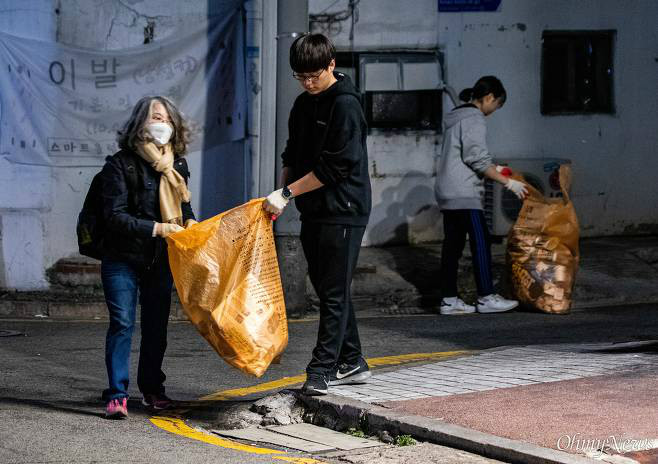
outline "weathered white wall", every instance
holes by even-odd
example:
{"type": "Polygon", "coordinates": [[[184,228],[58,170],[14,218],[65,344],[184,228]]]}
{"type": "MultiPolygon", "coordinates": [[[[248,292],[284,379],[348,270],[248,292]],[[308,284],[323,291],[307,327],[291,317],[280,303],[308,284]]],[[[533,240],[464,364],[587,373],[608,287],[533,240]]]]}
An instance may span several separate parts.
{"type": "MultiPolygon", "coordinates": [[[[658,3],[652,0],[584,0],[577,2],[566,0],[503,0],[499,13],[437,13],[437,0],[361,0],[352,43],[348,38],[350,27],[347,21],[333,38],[339,48],[346,50],[441,48],[445,53],[445,79],[458,90],[471,84],[482,74],[496,74],[502,79],[510,95],[504,108],[489,118],[490,150],[499,157],[564,157],[573,159],[575,172],[574,198],[585,235],[628,233],[658,230],[658,211],[654,206],[658,188],[653,178],[658,166],[656,151],[658,144],[658,101],[653,90],[657,81],[658,3]],[[615,64],[615,87],[616,115],[542,116],[539,112],[541,37],[543,29],[616,29],[615,64]]],[[[77,253],[74,224],[92,176],[99,168],[48,168],[10,165],[0,154],[0,271],[0,287],[30,289],[47,287],[43,271],[61,258],[77,253]]],[[[210,1],[196,0],[181,2],[150,0],[23,0],[18,7],[14,0],[0,0],[0,30],[11,34],[79,46],[112,49],[143,43],[146,24],[153,21],[155,42],[189,25],[208,20],[210,1]]],[[[441,219],[434,202],[432,170],[442,138],[434,132],[409,132],[373,132],[369,139],[374,202],[366,244],[431,241],[440,238],[441,219]]],[[[272,154],[262,153],[257,145],[261,105],[272,106],[272,99],[261,102],[260,58],[273,40],[258,35],[262,24],[262,0],[247,1],[248,21],[247,46],[252,47],[247,64],[251,108],[249,156],[245,160],[242,143],[207,155],[225,161],[207,164],[206,170],[231,163],[241,163],[245,172],[272,154]]],[[[222,183],[222,171],[202,173],[202,159],[198,153],[189,154],[192,173],[191,187],[195,209],[201,212],[201,177],[222,183]]],[[[310,0],[310,13],[346,9],[347,0],[310,0]]],[[[205,217],[218,212],[211,205],[235,185],[227,185],[209,197],[205,217]]],[[[263,185],[258,189],[254,178],[250,192],[265,192],[263,185]]],[[[269,185],[269,171],[259,175],[269,185]]],[[[444,99],[444,109],[452,108],[449,100],[444,99]]]]}
{"type": "MultiPolygon", "coordinates": [[[[58,6],[57,23],[57,41],[62,44],[99,50],[111,50],[143,45],[145,37],[145,29],[149,22],[153,25],[153,44],[189,26],[207,22],[207,0],[197,0],[182,2],[164,2],[156,0],[149,0],[125,2],[97,0],[61,0],[56,2],[58,6]]],[[[92,178],[101,167],[76,169],[54,169],[54,201],[50,213],[45,217],[47,244],[45,254],[47,267],[53,264],[60,258],[77,254],[77,242],[75,231],[77,216],[92,178]]],[[[201,156],[199,152],[192,152],[187,155],[191,173],[190,186],[194,207],[198,212],[200,205],[201,156]]]]}
{"type": "Polygon", "coordinates": [[[503,82],[508,92],[506,106],[489,119],[490,148],[494,154],[506,157],[553,156],[573,159],[574,171],[573,196],[584,235],[597,235],[657,231],[658,211],[655,206],[658,195],[655,173],[658,168],[656,149],[658,145],[658,101],[654,90],[658,81],[658,26],[658,2],[651,0],[632,0],[621,2],[614,0],[553,0],[549,2],[537,0],[503,0],[499,13],[444,13],[439,16],[439,39],[446,52],[448,62],[446,72],[448,81],[459,87],[470,86],[479,75],[496,74],[503,82]],[[614,87],[616,115],[600,115],[541,116],[540,111],[540,81],[541,35],[545,29],[616,29],[617,37],[614,52],[614,87]]]}
{"type": "MultiPolygon", "coordinates": [[[[368,147],[373,198],[373,209],[364,240],[364,245],[376,245],[392,243],[436,241],[440,234],[440,214],[434,201],[433,184],[434,161],[439,152],[441,137],[434,131],[384,131],[372,130],[368,138],[368,147]]],[[[408,50],[437,48],[438,13],[436,0],[415,0],[411,2],[402,2],[395,0],[362,0],[358,5],[358,22],[354,25],[353,41],[349,41],[350,21],[343,22],[340,27],[327,28],[319,27],[313,31],[328,34],[339,50],[408,50]]],[[[309,13],[332,12],[346,9],[349,1],[309,0],[309,13]]]]}
{"type": "MultiPolygon", "coordinates": [[[[339,48],[359,50],[439,47],[445,54],[445,81],[456,89],[472,86],[477,78],[486,74],[498,75],[508,91],[507,105],[488,119],[490,150],[497,157],[559,157],[572,159],[575,177],[573,195],[584,236],[658,231],[658,211],[654,206],[658,192],[654,174],[658,167],[656,148],[658,144],[658,101],[653,90],[658,79],[658,31],[655,21],[658,16],[658,2],[651,0],[586,0],[575,2],[568,0],[503,0],[498,13],[438,13],[437,0],[415,0],[411,3],[388,0],[362,0],[359,4],[359,19],[354,28],[354,40],[349,40],[350,22],[344,22],[339,33],[334,28],[329,34],[339,48]],[[541,116],[540,109],[541,34],[544,29],[616,29],[617,33],[614,55],[616,115],[541,116]]],[[[440,215],[436,210],[432,191],[431,166],[439,151],[440,136],[424,133],[382,135],[373,131],[368,141],[374,195],[373,210],[366,243],[379,243],[406,238],[412,242],[438,239],[440,235],[440,215]]],[[[345,10],[348,1],[310,0],[310,13],[345,10]]],[[[452,108],[451,101],[444,99],[444,112],[452,108]]]]}
{"type": "MultiPolygon", "coordinates": [[[[398,0],[361,0],[358,4],[358,21],[355,25],[353,44],[349,41],[350,21],[345,21],[339,26],[330,29],[322,28],[313,32],[321,32],[330,36],[339,49],[349,49],[352,44],[355,50],[391,48],[427,48],[436,47],[437,43],[438,0],[414,0],[406,2],[398,0]]],[[[348,0],[309,0],[309,14],[328,13],[347,10],[348,0]]]]}
{"type": "MultiPolygon", "coordinates": [[[[43,167],[10,164],[0,153],[0,287],[31,290],[46,287],[44,250],[46,241],[44,237],[46,225],[45,217],[51,208],[54,185],[50,169],[43,167]]],[[[19,3],[9,0],[0,0],[0,30],[6,33],[49,41],[54,40],[56,29],[54,2],[46,0],[26,0],[19,3]]]]}
{"type": "MultiPolygon", "coordinates": [[[[45,168],[11,165],[0,155],[0,274],[0,287],[24,290],[48,288],[44,271],[62,258],[77,255],[77,241],[75,231],[77,217],[93,175],[100,170],[103,160],[98,160],[98,166],[45,168]]],[[[203,0],[171,1],[147,0],[23,0],[18,8],[14,0],[0,0],[0,30],[14,35],[58,42],[66,45],[104,50],[118,49],[144,44],[146,26],[152,29],[152,44],[157,45],[158,41],[192,27],[196,29],[221,10],[223,2],[203,0]]],[[[191,172],[190,186],[193,206],[198,216],[205,218],[216,214],[247,199],[250,163],[245,156],[245,143],[234,142],[204,152],[203,161],[200,152],[189,153],[187,157],[191,172]],[[202,205],[202,182],[209,184],[202,205]]],[[[252,89],[257,93],[260,76],[253,67],[261,65],[257,59],[252,60],[249,77],[252,89]]],[[[247,1],[248,8],[258,16],[260,0],[247,1]]],[[[248,36],[252,42],[259,42],[261,37],[251,31],[248,36]]]]}

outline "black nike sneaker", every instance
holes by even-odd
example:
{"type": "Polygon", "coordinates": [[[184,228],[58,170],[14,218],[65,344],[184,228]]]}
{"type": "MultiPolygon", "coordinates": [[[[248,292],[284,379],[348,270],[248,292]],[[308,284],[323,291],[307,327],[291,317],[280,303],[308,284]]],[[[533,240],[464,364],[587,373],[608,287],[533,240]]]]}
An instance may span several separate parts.
{"type": "Polygon", "coordinates": [[[306,381],[302,387],[302,394],[310,396],[314,396],[325,395],[328,393],[328,383],[326,377],[321,375],[313,374],[309,374],[306,381]]]}
{"type": "Polygon", "coordinates": [[[372,374],[366,361],[362,358],[355,364],[345,364],[347,363],[340,364],[330,373],[329,382],[330,386],[353,384],[359,384],[366,383],[372,374]]]}

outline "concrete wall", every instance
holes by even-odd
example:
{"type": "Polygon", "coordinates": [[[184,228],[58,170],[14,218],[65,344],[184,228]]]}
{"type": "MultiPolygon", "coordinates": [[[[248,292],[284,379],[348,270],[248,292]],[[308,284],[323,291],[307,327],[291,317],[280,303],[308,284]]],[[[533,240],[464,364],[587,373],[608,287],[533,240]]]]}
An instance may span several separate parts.
{"type": "MultiPolygon", "coordinates": [[[[371,130],[368,141],[371,180],[373,192],[373,208],[369,225],[364,238],[364,245],[375,245],[401,243],[416,243],[439,240],[441,226],[440,214],[434,200],[433,185],[434,163],[440,149],[441,136],[435,131],[391,131],[371,130]]],[[[362,0],[358,5],[358,18],[353,31],[353,41],[349,40],[350,22],[346,21],[330,28],[315,25],[314,32],[322,32],[330,36],[339,50],[408,50],[437,48],[438,9],[436,0],[415,0],[409,3],[392,0],[362,0]]],[[[335,2],[327,0],[310,0],[309,12],[313,14],[343,10],[347,8],[348,0],[343,0],[331,6],[335,2]]],[[[449,100],[443,105],[451,108],[449,100]]]]}
{"type": "Polygon", "coordinates": [[[510,94],[503,110],[492,116],[489,125],[491,152],[504,157],[554,156],[572,159],[574,168],[573,196],[584,235],[601,235],[657,231],[658,211],[655,206],[658,195],[655,172],[658,168],[658,124],[656,120],[658,101],[653,90],[658,80],[657,45],[658,41],[658,2],[651,0],[632,0],[621,2],[615,0],[551,1],[503,0],[499,13],[441,14],[439,18],[439,40],[447,55],[447,79],[456,87],[470,86],[479,75],[491,73],[499,76],[510,94]],[[545,29],[615,29],[617,33],[614,54],[614,88],[616,115],[598,115],[544,116],[540,114],[540,81],[541,35],[545,29]]]}
{"type": "MultiPolygon", "coordinates": [[[[445,54],[445,80],[457,89],[472,85],[481,74],[498,74],[510,93],[506,107],[489,118],[490,149],[499,157],[564,157],[573,159],[575,173],[574,198],[585,235],[595,235],[657,231],[658,213],[654,205],[658,189],[653,179],[658,163],[654,155],[658,140],[658,101],[652,93],[658,78],[656,58],[658,3],[651,0],[584,0],[577,2],[566,0],[504,0],[496,13],[438,13],[436,0],[361,0],[351,41],[349,21],[337,25],[328,32],[341,50],[442,49],[445,54]],[[542,116],[539,112],[541,39],[543,29],[616,29],[615,60],[615,115],[542,116]]],[[[0,287],[31,289],[46,288],[45,270],[61,258],[77,254],[74,223],[90,180],[98,168],[48,168],[11,165],[0,155],[0,287]]],[[[13,0],[0,0],[0,30],[16,35],[100,49],[111,49],[144,43],[145,28],[152,28],[155,42],[199,21],[206,21],[218,2],[207,0],[181,2],[149,0],[23,0],[18,8],[13,0]]],[[[247,74],[250,103],[249,141],[230,144],[210,153],[191,153],[188,158],[192,171],[191,187],[195,209],[205,218],[254,196],[267,194],[273,184],[274,143],[263,143],[262,133],[272,134],[273,95],[263,96],[262,89],[272,86],[273,78],[262,79],[262,56],[270,55],[270,76],[275,27],[262,37],[264,0],[247,1],[247,74]]],[[[439,239],[441,220],[433,199],[433,168],[442,137],[431,131],[397,132],[372,132],[369,143],[374,200],[371,221],[364,244],[431,241],[439,239]]],[[[347,9],[347,0],[309,0],[310,13],[347,9]]],[[[444,99],[444,109],[452,108],[450,100],[444,99]]]]}
{"type": "MultiPolygon", "coordinates": [[[[11,165],[0,156],[0,287],[25,290],[48,288],[45,271],[61,258],[78,255],[75,228],[78,213],[93,176],[100,168],[102,159],[97,166],[70,168],[48,168],[11,165]]],[[[58,42],[69,45],[104,50],[118,49],[143,44],[146,32],[154,43],[189,27],[207,23],[223,2],[206,0],[171,1],[147,0],[24,0],[19,9],[12,0],[0,0],[0,30],[14,35],[58,42]]],[[[245,142],[233,142],[212,150],[188,153],[191,174],[190,186],[194,210],[204,219],[249,199],[250,161],[247,157],[245,142]]],[[[247,2],[247,6],[255,4],[260,8],[260,0],[247,2]]],[[[259,74],[250,73],[251,80],[259,79],[259,74]]],[[[260,82],[252,82],[252,89],[258,89],[260,82]]]]}
{"type": "MultiPolygon", "coordinates": [[[[45,233],[46,225],[45,218],[52,206],[52,199],[55,183],[50,169],[44,167],[11,165],[0,153],[0,287],[23,289],[36,289],[46,287],[44,251],[46,247],[45,233]]],[[[20,3],[5,0],[0,2],[0,30],[11,34],[47,40],[54,40],[57,28],[53,2],[44,0],[27,0],[20,3]]]]}
{"type": "MultiPolygon", "coordinates": [[[[488,118],[490,151],[497,157],[559,157],[572,159],[574,168],[573,198],[578,212],[583,234],[587,236],[658,231],[658,211],[654,206],[658,192],[654,174],[657,168],[658,125],[655,116],[658,110],[658,101],[652,93],[658,77],[656,57],[658,2],[650,0],[586,0],[575,2],[568,0],[503,0],[498,13],[438,13],[437,0],[415,0],[411,3],[388,0],[363,0],[358,4],[359,14],[353,32],[353,41],[349,40],[350,25],[347,21],[327,32],[342,50],[406,49],[439,47],[445,53],[444,80],[458,90],[471,86],[480,75],[493,74],[501,78],[509,94],[505,108],[488,118]],[[616,113],[611,115],[542,116],[540,110],[541,33],[546,29],[617,29],[614,69],[616,113]]],[[[412,242],[438,239],[440,222],[432,194],[431,166],[438,153],[441,136],[429,133],[386,134],[373,132],[368,140],[374,196],[374,208],[366,242],[372,244],[407,238],[412,242]]],[[[348,1],[310,0],[310,13],[330,12],[346,9],[348,1]]],[[[450,101],[444,99],[444,112],[452,108],[450,101]]]]}

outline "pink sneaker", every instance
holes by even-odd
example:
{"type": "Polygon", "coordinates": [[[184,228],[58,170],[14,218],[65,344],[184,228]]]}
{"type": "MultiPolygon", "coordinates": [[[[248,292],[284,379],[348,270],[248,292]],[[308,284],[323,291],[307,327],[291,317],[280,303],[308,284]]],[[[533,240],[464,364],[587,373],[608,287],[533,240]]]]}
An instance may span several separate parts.
{"type": "Polygon", "coordinates": [[[123,397],[125,398],[120,398],[111,400],[107,403],[105,417],[108,419],[122,419],[127,418],[128,414],[127,407],[127,398],[123,397]]]}
{"type": "Polygon", "coordinates": [[[163,394],[143,394],[142,404],[148,408],[154,410],[163,410],[168,408],[172,406],[173,401],[163,394]]]}

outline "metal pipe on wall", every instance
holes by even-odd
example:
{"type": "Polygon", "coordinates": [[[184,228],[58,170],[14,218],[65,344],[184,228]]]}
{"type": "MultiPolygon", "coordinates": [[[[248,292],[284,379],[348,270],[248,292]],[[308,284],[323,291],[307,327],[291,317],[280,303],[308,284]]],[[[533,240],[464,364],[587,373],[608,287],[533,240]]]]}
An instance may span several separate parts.
{"type": "MultiPolygon", "coordinates": [[[[277,15],[277,76],[276,93],[277,97],[276,124],[276,171],[277,181],[281,168],[281,162],[280,155],[285,148],[288,135],[288,117],[295,99],[302,91],[297,81],[292,78],[289,63],[289,48],[299,35],[308,31],[309,24],[308,13],[308,0],[278,0],[277,15]]],[[[299,216],[296,209],[290,205],[276,222],[275,227],[277,235],[299,235],[300,225],[299,216]]]]}
{"type": "Polygon", "coordinates": [[[261,72],[260,145],[256,183],[258,190],[253,196],[267,196],[276,186],[277,167],[275,162],[278,150],[276,129],[277,103],[277,87],[279,79],[277,72],[277,49],[276,45],[277,29],[277,13],[278,7],[277,2],[269,0],[263,0],[262,15],[261,72]]]}
{"type": "MultiPolygon", "coordinates": [[[[302,91],[298,83],[292,78],[289,63],[289,50],[292,43],[300,34],[308,31],[308,0],[278,0],[277,4],[276,77],[276,128],[275,177],[279,175],[282,166],[280,155],[285,147],[288,136],[288,117],[295,99],[302,91]]],[[[307,265],[302,253],[299,239],[300,223],[298,214],[294,205],[289,205],[282,216],[276,220],[275,225],[277,251],[287,311],[289,315],[303,316],[308,305],[306,299],[306,283],[307,265]]],[[[263,80],[268,78],[264,75],[263,80]]]]}

